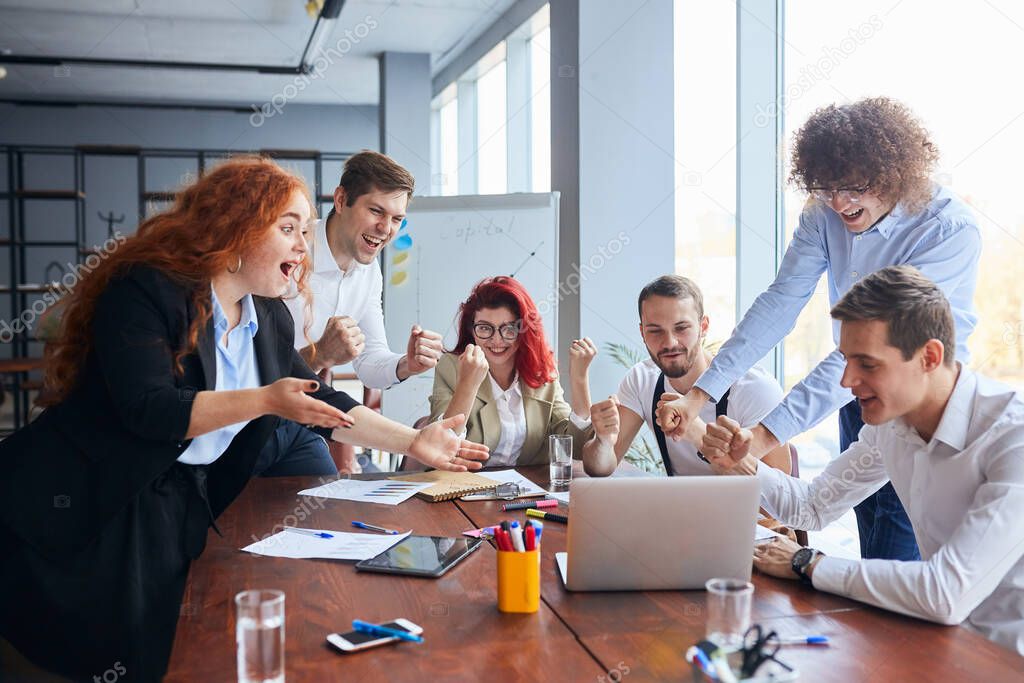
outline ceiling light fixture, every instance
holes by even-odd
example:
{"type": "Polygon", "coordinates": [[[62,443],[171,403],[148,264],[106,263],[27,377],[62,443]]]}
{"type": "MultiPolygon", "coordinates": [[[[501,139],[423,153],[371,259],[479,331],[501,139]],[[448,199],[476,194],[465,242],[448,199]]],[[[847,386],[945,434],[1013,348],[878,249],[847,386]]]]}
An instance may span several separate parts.
{"type": "Polygon", "coordinates": [[[199,70],[241,72],[281,75],[291,75],[308,74],[311,70],[310,63],[330,34],[346,0],[324,0],[298,66],[284,66],[260,64],[242,64],[218,62],[186,62],[155,60],[121,59],[86,57],[74,57],[58,55],[15,55],[10,49],[0,48],[0,64],[18,64],[53,67],[74,65],[131,68],[199,70]]]}

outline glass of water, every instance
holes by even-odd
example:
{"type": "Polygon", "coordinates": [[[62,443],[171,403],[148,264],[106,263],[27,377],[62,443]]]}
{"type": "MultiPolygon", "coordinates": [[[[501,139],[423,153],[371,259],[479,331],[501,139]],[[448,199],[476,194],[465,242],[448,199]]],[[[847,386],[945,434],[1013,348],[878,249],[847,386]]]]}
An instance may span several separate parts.
{"type": "Polygon", "coordinates": [[[562,489],[567,489],[572,479],[572,462],[573,439],[572,435],[549,435],[549,473],[551,490],[562,489]]]}
{"type": "Polygon", "coordinates": [[[707,610],[706,637],[727,652],[742,649],[744,636],[750,625],[751,606],[754,587],[750,582],[731,578],[713,578],[706,582],[707,596],[707,610]]]}
{"type": "Polygon", "coordinates": [[[236,613],[237,673],[239,683],[281,683],[285,682],[284,661],[285,623],[285,594],[278,590],[246,590],[235,595],[236,613]]]}

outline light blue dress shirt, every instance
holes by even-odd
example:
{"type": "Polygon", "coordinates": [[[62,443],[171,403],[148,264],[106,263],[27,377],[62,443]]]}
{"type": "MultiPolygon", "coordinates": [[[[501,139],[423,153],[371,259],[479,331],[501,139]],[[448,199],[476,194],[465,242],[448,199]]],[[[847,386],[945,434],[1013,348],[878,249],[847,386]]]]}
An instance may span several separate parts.
{"type": "MultiPolygon", "coordinates": [[[[211,286],[212,312],[216,350],[215,359],[217,391],[256,388],[261,386],[254,346],[254,339],[258,330],[258,322],[252,296],[247,294],[241,301],[242,309],[239,323],[229,332],[225,313],[211,286]]],[[[178,458],[180,462],[193,465],[205,465],[216,461],[227,449],[233,439],[249,422],[241,421],[196,437],[178,458]]]]}
{"type": "MultiPolygon", "coordinates": [[[[956,358],[966,365],[970,358],[966,343],[978,320],[973,304],[981,242],[977,221],[967,205],[946,188],[934,186],[932,199],[920,213],[909,214],[898,204],[888,215],[862,234],[851,233],[832,209],[812,199],[804,209],[773,284],[758,296],[705,372],[695,384],[717,401],[727,389],[792,330],[799,314],[812,295],[822,274],[826,272],[830,305],[834,306],[856,281],[886,266],[910,264],[934,281],[949,299],[955,320],[956,358]]],[[[852,393],[839,385],[846,363],[837,348],[818,364],[761,423],[782,443],[809,429],[852,399],[852,393]]],[[[839,322],[833,321],[833,340],[839,344],[839,322]]]]}

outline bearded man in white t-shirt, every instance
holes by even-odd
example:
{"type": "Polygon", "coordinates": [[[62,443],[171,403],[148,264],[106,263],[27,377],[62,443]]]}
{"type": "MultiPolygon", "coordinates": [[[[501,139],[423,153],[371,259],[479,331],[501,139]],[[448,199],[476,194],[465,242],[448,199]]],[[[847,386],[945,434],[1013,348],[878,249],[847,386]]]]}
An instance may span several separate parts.
{"type": "MultiPolygon", "coordinates": [[[[704,312],[702,291],[691,279],[675,275],[664,275],[645,286],[638,297],[641,335],[650,357],[632,367],[622,381],[617,394],[592,405],[590,414],[596,435],[582,448],[585,471],[591,476],[608,476],[615,470],[644,423],[655,433],[662,462],[668,475],[710,475],[716,472],[698,451],[707,422],[714,423],[718,414],[726,415],[742,425],[755,425],[781,401],[784,393],[775,379],[756,366],[741,376],[717,404],[709,403],[680,439],[666,438],[653,418],[659,402],[675,400],[686,394],[711,362],[711,354],[703,347],[710,321],[704,312]]],[[[787,444],[782,444],[765,457],[766,464],[790,473],[790,452],[787,444]]]]}

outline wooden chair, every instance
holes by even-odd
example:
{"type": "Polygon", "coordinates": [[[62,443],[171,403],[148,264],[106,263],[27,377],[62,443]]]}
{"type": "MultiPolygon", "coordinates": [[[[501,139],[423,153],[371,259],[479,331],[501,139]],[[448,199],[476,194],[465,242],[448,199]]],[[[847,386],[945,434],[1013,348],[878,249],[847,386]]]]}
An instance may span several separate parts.
{"type": "MultiPolygon", "coordinates": [[[[356,461],[356,448],[352,445],[328,440],[328,448],[331,456],[339,470],[346,470],[348,463],[356,461]]],[[[366,407],[377,412],[381,412],[382,391],[364,386],[363,391],[362,404],[366,407]]],[[[356,378],[353,374],[351,378],[356,378]]]]}

